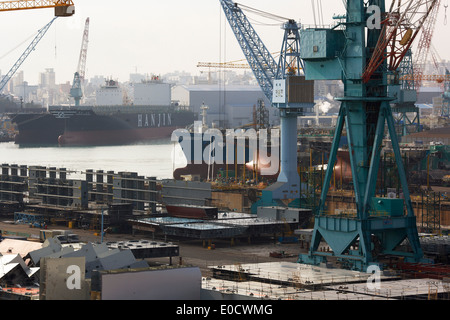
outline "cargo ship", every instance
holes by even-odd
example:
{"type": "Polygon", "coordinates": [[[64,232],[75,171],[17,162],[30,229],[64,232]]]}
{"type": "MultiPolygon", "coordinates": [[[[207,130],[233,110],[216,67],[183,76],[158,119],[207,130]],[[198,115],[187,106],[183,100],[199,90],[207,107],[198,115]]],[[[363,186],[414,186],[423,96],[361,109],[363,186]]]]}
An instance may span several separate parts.
{"type": "MultiPolygon", "coordinates": [[[[201,132],[191,131],[187,137],[182,135],[178,136],[178,142],[180,146],[187,163],[185,167],[176,168],[173,173],[174,180],[183,180],[183,176],[197,176],[202,180],[214,179],[214,177],[219,176],[223,178],[240,178],[247,176],[251,177],[261,175],[263,169],[271,168],[272,154],[273,147],[279,148],[279,145],[274,146],[270,145],[270,140],[264,152],[259,148],[255,150],[250,143],[248,139],[242,140],[236,136],[232,137],[231,147],[235,150],[227,151],[228,143],[226,130],[221,130],[221,137],[220,141],[215,141],[207,132],[203,132],[203,127],[201,132]],[[197,145],[201,146],[201,152],[197,152],[197,145]],[[182,141],[187,138],[187,142],[182,141]]],[[[275,180],[280,172],[276,171],[269,174],[264,173],[265,178],[271,180],[275,180]]],[[[276,161],[279,161],[277,156],[276,161]]],[[[258,140],[258,143],[262,142],[258,140]]]]}
{"type": "Polygon", "coordinates": [[[21,114],[12,115],[12,122],[16,124],[18,132],[15,137],[15,144],[57,145],[66,146],[109,145],[132,144],[157,139],[169,138],[175,129],[183,128],[195,120],[195,114],[187,110],[176,110],[170,107],[162,108],[135,106],[127,106],[93,107],[84,106],[75,108],[51,107],[47,113],[21,114]]]}
{"type": "Polygon", "coordinates": [[[18,131],[15,138],[15,144],[32,145],[89,146],[94,145],[118,145],[138,143],[158,139],[170,138],[174,130],[186,127],[193,123],[198,116],[188,108],[171,105],[170,85],[157,80],[134,84],[134,104],[123,104],[123,90],[115,80],[107,80],[105,85],[97,90],[95,106],[84,105],[70,106],[49,106],[48,111],[40,113],[19,113],[10,116],[18,131]]]}

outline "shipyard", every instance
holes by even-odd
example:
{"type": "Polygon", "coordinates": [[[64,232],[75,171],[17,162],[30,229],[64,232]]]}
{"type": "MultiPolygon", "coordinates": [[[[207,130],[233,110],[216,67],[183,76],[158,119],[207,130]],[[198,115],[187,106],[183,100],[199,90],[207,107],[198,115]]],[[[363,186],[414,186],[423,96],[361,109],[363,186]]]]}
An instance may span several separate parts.
{"type": "Polygon", "coordinates": [[[154,11],[166,16],[167,4],[154,4],[151,13],[137,12],[135,17],[123,18],[128,25],[127,39],[141,34],[132,21],[146,20],[145,37],[151,39],[151,52],[142,38],[119,45],[122,30],[98,37],[104,21],[86,0],[64,0],[38,4],[33,1],[2,1],[0,7],[4,15],[44,16],[48,20],[21,55],[11,49],[0,61],[9,72],[0,77],[0,301],[171,301],[166,310],[173,316],[207,318],[218,316],[277,316],[298,307],[297,301],[434,301],[446,303],[450,298],[450,62],[440,29],[446,29],[448,0],[394,1],[341,0],[331,9],[319,0],[304,5],[283,0],[276,6],[265,1],[208,1],[201,18],[187,17],[193,10],[187,8],[182,21],[189,33],[188,22],[214,16],[220,25],[219,32],[203,41],[211,46],[195,46],[201,33],[181,37],[192,41],[176,59],[153,38],[159,32],[154,11]],[[197,50],[196,77],[187,72],[158,73],[163,63],[189,65],[187,50],[197,50]],[[64,67],[33,56],[52,47],[55,62],[64,54],[64,67]],[[199,62],[213,50],[212,39],[220,42],[220,62],[199,62]],[[58,39],[62,34],[77,46],[73,63],[58,39]],[[22,70],[41,69],[38,86],[27,83],[22,70]],[[108,77],[93,75],[107,65],[111,54],[117,60],[108,69],[108,77]],[[125,51],[141,52],[145,60],[127,61],[125,51]],[[277,29],[275,41],[264,34],[265,29],[277,29]],[[56,79],[68,67],[71,81],[56,79]],[[120,71],[130,76],[126,81],[113,74],[120,71]],[[242,60],[227,59],[233,49],[242,60]],[[3,59],[10,54],[13,64],[3,59]]]}

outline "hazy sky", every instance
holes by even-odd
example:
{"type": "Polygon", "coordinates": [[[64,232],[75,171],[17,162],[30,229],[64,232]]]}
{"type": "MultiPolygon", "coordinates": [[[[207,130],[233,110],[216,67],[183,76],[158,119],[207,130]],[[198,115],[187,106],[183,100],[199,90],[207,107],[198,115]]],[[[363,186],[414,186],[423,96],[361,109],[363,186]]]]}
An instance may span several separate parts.
{"type": "MultiPolygon", "coordinates": [[[[169,1],[139,0],[74,0],[77,15],[69,18],[58,18],[35,50],[23,64],[20,70],[24,71],[26,80],[31,84],[37,84],[39,72],[43,72],[47,68],[55,68],[58,84],[72,79],[77,67],[83,31],[86,18],[90,17],[90,31],[86,73],[89,79],[97,74],[127,82],[130,73],[162,74],[174,71],[185,71],[198,74],[197,62],[221,62],[245,59],[224,16],[219,0],[173,0],[169,1]]],[[[0,22],[0,70],[4,75],[20,56],[31,41],[36,32],[53,18],[53,9],[36,9],[22,11],[2,12],[0,22]]],[[[314,19],[312,4],[315,0],[243,0],[236,2],[284,17],[294,19],[304,24],[312,24],[319,19],[316,6],[316,19],[314,19]]],[[[269,50],[274,53],[280,50],[283,32],[278,22],[260,17],[249,13],[253,25],[269,50]]],[[[433,43],[442,59],[450,60],[449,25],[444,25],[444,12],[442,8],[438,19],[433,43]]],[[[327,24],[332,23],[332,15],[344,13],[343,0],[322,0],[323,21],[327,24]]]]}

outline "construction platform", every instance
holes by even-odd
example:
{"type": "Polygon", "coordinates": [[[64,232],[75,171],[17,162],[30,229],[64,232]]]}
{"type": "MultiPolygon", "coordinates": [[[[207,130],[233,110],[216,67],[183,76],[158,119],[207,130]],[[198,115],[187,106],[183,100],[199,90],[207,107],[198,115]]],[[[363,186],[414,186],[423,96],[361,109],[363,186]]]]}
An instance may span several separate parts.
{"type": "MultiPolygon", "coordinates": [[[[322,287],[326,285],[357,283],[366,282],[371,274],[363,272],[343,269],[322,267],[292,262],[265,262],[267,263],[241,264],[214,266],[209,267],[213,273],[213,278],[232,280],[250,280],[268,283],[276,283],[282,285],[300,286],[312,288],[318,286],[322,287]]],[[[393,279],[398,278],[394,275],[381,275],[381,279],[393,279]]]]}
{"type": "Polygon", "coordinates": [[[212,239],[259,236],[264,235],[272,235],[287,232],[298,228],[298,222],[292,221],[283,221],[257,217],[251,214],[231,212],[222,212],[218,214],[218,218],[213,220],[191,219],[171,217],[154,217],[133,219],[128,221],[132,226],[133,231],[137,230],[153,232],[161,232],[166,235],[205,240],[212,239]]]}
{"type": "Polygon", "coordinates": [[[358,293],[351,293],[340,290],[325,290],[315,291],[296,287],[253,281],[239,282],[215,279],[207,278],[202,278],[202,299],[205,300],[290,300],[378,300],[393,300],[388,298],[358,293]]]}
{"type": "Polygon", "coordinates": [[[429,300],[433,299],[440,300],[450,298],[449,284],[447,283],[430,279],[395,280],[382,282],[380,290],[368,290],[366,283],[346,285],[327,286],[320,290],[312,290],[295,286],[280,285],[275,283],[264,283],[256,281],[249,281],[241,282],[210,278],[202,278],[202,299],[207,300],[227,299],[232,300],[302,300],[372,300],[429,300]]]}
{"type": "Polygon", "coordinates": [[[236,300],[240,299],[295,300],[413,300],[446,299],[450,298],[450,283],[448,279],[439,280],[430,278],[414,279],[402,279],[393,272],[380,273],[380,284],[379,288],[367,286],[372,274],[363,272],[286,262],[271,262],[267,263],[242,264],[211,266],[214,276],[202,278],[202,285],[204,299],[231,299],[236,300]]]}

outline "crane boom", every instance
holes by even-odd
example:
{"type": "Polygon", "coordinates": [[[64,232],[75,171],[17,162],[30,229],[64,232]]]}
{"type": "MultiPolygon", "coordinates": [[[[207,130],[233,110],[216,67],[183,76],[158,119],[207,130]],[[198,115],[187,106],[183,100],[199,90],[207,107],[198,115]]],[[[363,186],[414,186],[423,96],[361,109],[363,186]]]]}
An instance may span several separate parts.
{"type": "Polygon", "coordinates": [[[57,16],[56,16],[46,25],[41,29],[39,30],[37,35],[36,36],[21,56],[5,76],[0,83],[0,93],[12,77],[20,67],[22,64],[30,54],[35,49],[37,45],[46,33],[52,24],[57,18],[57,16]]]}
{"type": "MultiPolygon", "coordinates": [[[[198,62],[197,67],[202,68],[215,68],[234,69],[249,69],[251,68],[248,63],[239,63],[247,59],[242,59],[240,60],[224,62],[198,62]]],[[[281,54],[280,52],[276,52],[272,53],[273,57],[275,58],[281,54]]]]}
{"type": "Polygon", "coordinates": [[[83,96],[83,84],[85,77],[85,73],[86,61],[88,45],[89,25],[90,22],[89,17],[86,20],[85,27],[83,35],[82,43],[78,65],[77,71],[75,73],[72,87],[70,91],[70,96],[74,98],[75,102],[75,106],[79,106],[81,99],[83,96]]]}
{"type": "Polygon", "coordinates": [[[74,4],[72,0],[20,0],[18,1],[4,1],[0,2],[0,11],[5,11],[26,10],[30,9],[51,8],[55,8],[55,16],[70,16],[75,13],[75,9],[74,4]]]}
{"type": "Polygon", "coordinates": [[[223,63],[207,62],[198,62],[197,67],[214,68],[221,68],[240,69],[248,69],[251,67],[247,64],[240,64],[228,62],[223,63]]]}
{"type": "Polygon", "coordinates": [[[425,65],[427,60],[428,55],[431,47],[434,30],[440,5],[440,0],[436,0],[438,1],[431,11],[429,16],[424,25],[423,30],[421,37],[418,42],[418,50],[416,56],[416,60],[413,65],[415,70],[414,71],[415,74],[420,75],[416,80],[415,86],[418,90],[422,84],[422,79],[419,77],[424,74],[425,65]]]}
{"type": "Polygon", "coordinates": [[[79,74],[81,80],[83,81],[85,77],[85,72],[87,56],[88,44],[89,30],[89,26],[90,20],[88,16],[85,23],[85,27],[83,35],[82,43],[78,65],[77,71],[79,74]]]}
{"type": "Polygon", "coordinates": [[[382,65],[386,60],[390,61],[388,66],[390,70],[396,70],[413,43],[418,34],[422,29],[428,17],[439,0],[410,0],[402,2],[400,1],[393,1],[389,12],[383,24],[379,39],[372,56],[364,72],[362,77],[365,83],[369,82],[372,76],[382,65]]]}
{"type": "Polygon", "coordinates": [[[277,70],[277,63],[258,35],[249,21],[238,5],[229,0],[220,0],[223,10],[241,48],[256,78],[266,97],[272,102],[273,81],[275,78],[277,70]]]}

